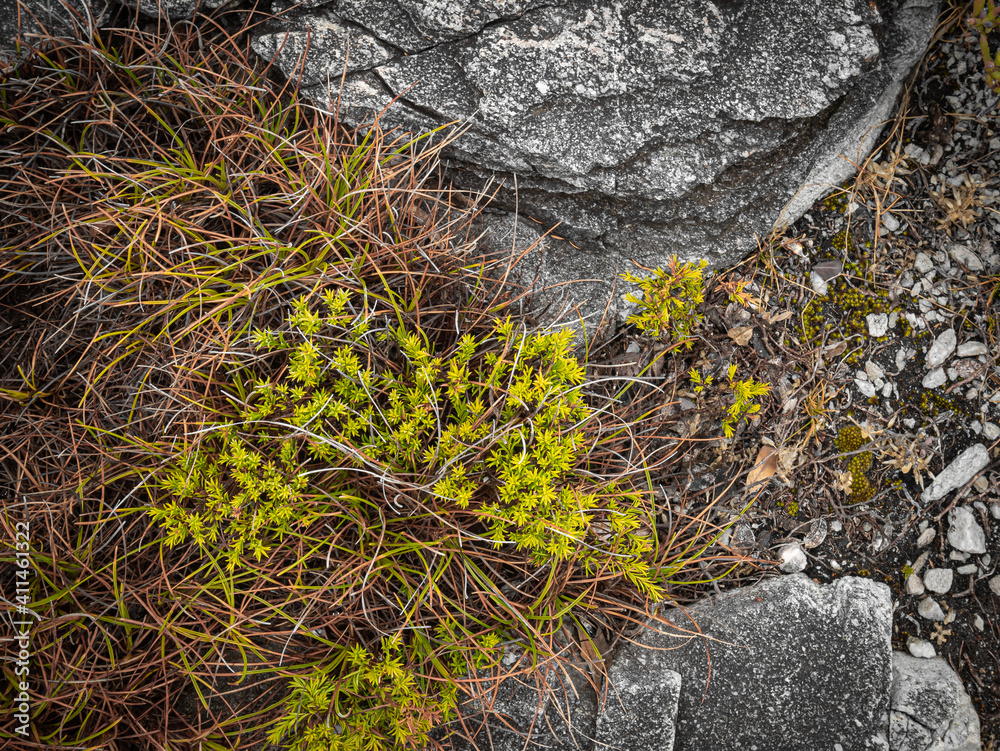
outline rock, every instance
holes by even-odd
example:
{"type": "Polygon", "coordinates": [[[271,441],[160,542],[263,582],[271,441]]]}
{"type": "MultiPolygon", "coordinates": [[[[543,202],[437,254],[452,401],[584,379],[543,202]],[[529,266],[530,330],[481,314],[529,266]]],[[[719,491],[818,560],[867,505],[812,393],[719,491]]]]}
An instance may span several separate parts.
{"type": "MultiPolygon", "coordinates": [[[[925,48],[936,16],[936,4],[928,0],[905,0],[877,5],[841,0],[806,6],[797,1],[655,3],[642,0],[554,2],[536,0],[341,0],[322,10],[301,8],[255,33],[253,43],[266,53],[275,50],[275,66],[291,78],[300,66],[313,73],[336,69],[346,44],[392,48],[393,59],[348,72],[341,91],[339,74],[302,90],[327,109],[340,105],[345,124],[369,122],[398,96],[382,117],[383,127],[425,132],[456,120],[469,127],[445,153],[451,178],[458,187],[480,190],[491,180],[502,185],[492,208],[532,216],[580,247],[545,258],[551,274],[563,282],[580,277],[581,268],[597,267],[607,288],[634,265],[663,266],[671,255],[726,265],[744,257],[776,225],[790,224],[854,171],[851,163],[870,152],[910,70],[925,48]],[[315,34],[303,64],[297,53],[309,25],[351,29],[349,42],[340,34],[315,34]],[[288,31],[299,40],[282,48],[276,37],[288,31]]],[[[605,307],[609,290],[581,311],[586,316],[605,307]]],[[[615,298],[612,313],[623,316],[625,307],[615,298]]],[[[169,8],[191,0],[165,0],[169,8]]]]}
{"type": "Polygon", "coordinates": [[[1000,520],[1000,503],[992,503],[990,506],[990,514],[994,520],[1000,520]]]}
{"type": "Polygon", "coordinates": [[[929,620],[941,622],[945,620],[945,615],[940,605],[933,599],[929,597],[921,601],[918,606],[918,614],[922,617],[929,620]]]}
{"type": "Polygon", "coordinates": [[[817,273],[815,271],[811,271],[809,276],[810,284],[814,291],[819,296],[824,296],[828,293],[829,287],[828,283],[817,273]]]}
{"type": "Polygon", "coordinates": [[[957,568],[957,573],[961,575],[968,575],[975,574],[978,568],[976,564],[967,564],[957,568]]]}
{"type": "Polygon", "coordinates": [[[875,396],[876,392],[875,385],[871,382],[867,380],[863,380],[859,378],[855,378],[854,381],[856,387],[863,397],[868,398],[875,396]]]}
{"type": "Polygon", "coordinates": [[[943,658],[923,659],[895,651],[892,656],[892,674],[890,729],[890,747],[896,751],[980,751],[980,723],[974,707],[959,678],[943,658]]]}
{"type": "Polygon", "coordinates": [[[95,28],[101,25],[110,17],[110,3],[106,0],[4,0],[0,5],[0,65],[11,63],[23,56],[25,44],[29,47],[34,44],[33,37],[41,32],[43,28],[54,35],[86,40],[90,34],[87,27],[91,22],[95,28]]]}
{"type": "Polygon", "coordinates": [[[943,385],[947,382],[947,377],[943,368],[939,367],[926,374],[922,381],[923,388],[928,389],[932,389],[937,388],[943,385]]]}
{"type": "Polygon", "coordinates": [[[923,583],[927,590],[940,594],[948,593],[952,585],[954,574],[953,570],[949,568],[935,568],[927,571],[923,577],[923,583]]]}
{"type": "Polygon", "coordinates": [[[983,444],[974,444],[963,452],[950,463],[936,476],[932,485],[922,493],[921,499],[924,504],[939,500],[952,491],[962,487],[990,463],[989,452],[983,444]]]}
{"type": "Polygon", "coordinates": [[[870,314],[866,315],[866,319],[867,329],[870,336],[875,337],[885,336],[888,330],[888,316],[882,312],[875,314],[870,314]]]}
{"type": "Polygon", "coordinates": [[[933,260],[926,254],[922,252],[918,252],[915,257],[914,264],[914,269],[921,275],[929,274],[935,268],[933,260]]]}
{"type": "Polygon", "coordinates": [[[622,650],[613,657],[608,672],[609,691],[604,709],[597,719],[596,747],[611,749],[673,749],[675,741],[675,726],[679,698],[681,691],[681,675],[663,666],[657,652],[646,650],[622,650]]]}
{"type": "Polygon", "coordinates": [[[865,371],[867,375],[873,382],[883,378],[885,374],[884,370],[879,365],[869,359],[865,365],[865,371]]]}
{"type": "Polygon", "coordinates": [[[907,648],[910,654],[914,657],[925,659],[935,658],[936,652],[932,644],[922,639],[913,638],[908,641],[907,648]]]}
{"type": "Polygon", "coordinates": [[[984,343],[977,341],[970,341],[962,344],[957,347],[956,352],[957,356],[962,358],[971,357],[975,357],[988,354],[988,349],[984,343]]]}
{"type": "Polygon", "coordinates": [[[927,370],[931,371],[942,366],[947,359],[952,355],[956,348],[957,338],[954,328],[949,328],[938,335],[928,352],[925,361],[925,366],[927,370]]]}
{"type": "Polygon", "coordinates": [[[888,232],[892,233],[897,231],[900,227],[900,222],[896,217],[889,212],[882,212],[880,219],[883,226],[888,232]]]}
{"type": "Polygon", "coordinates": [[[985,534],[982,528],[976,521],[972,512],[967,507],[957,507],[950,512],[950,518],[948,536],[948,542],[955,549],[964,552],[974,554],[982,554],[986,552],[985,541],[985,534]]]}
{"type": "Polygon", "coordinates": [[[925,592],[925,588],[921,579],[917,574],[912,574],[906,578],[905,585],[905,589],[906,593],[912,596],[922,596],[925,592]]]}
{"type": "Polygon", "coordinates": [[[974,272],[980,272],[984,270],[983,263],[976,254],[965,247],[960,245],[953,245],[949,251],[952,259],[957,263],[964,267],[968,270],[974,272]]]}
{"type": "Polygon", "coordinates": [[[126,0],[123,4],[136,8],[143,14],[150,17],[176,20],[190,18],[199,10],[214,10],[225,4],[226,0],[126,0]]]}
{"type": "MultiPolygon", "coordinates": [[[[539,667],[534,673],[530,672],[531,660],[518,648],[508,648],[502,657],[505,669],[524,667],[528,673],[490,684],[486,698],[487,710],[480,701],[469,701],[459,707],[466,727],[478,729],[474,744],[466,737],[452,737],[452,751],[474,751],[476,747],[485,748],[491,747],[497,751],[522,751],[527,739],[529,748],[535,743],[557,751],[575,751],[594,737],[597,717],[597,698],[589,682],[586,666],[567,660],[552,661],[539,667]]],[[[452,726],[458,731],[460,726],[457,720],[452,726]]],[[[670,695],[664,695],[662,700],[667,703],[670,695]]]]}
{"type": "Polygon", "coordinates": [[[985,623],[981,616],[977,614],[974,619],[973,624],[976,629],[981,632],[984,632],[985,628],[985,623]]]}
{"type": "Polygon", "coordinates": [[[837,742],[844,749],[864,749],[884,731],[891,677],[891,595],[887,586],[848,575],[822,587],[801,574],[776,578],[689,606],[686,613],[677,608],[661,614],[668,623],[650,622],[651,630],[637,635],[637,644],[625,643],[619,648],[625,652],[654,647],[665,668],[678,672],[682,677],[674,751],[699,751],[703,749],[832,749],[837,742]]]}
{"type": "Polygon", "coordinates": [[[1000,575],[992,577],[989,581],[989,586],[992,592],[998,597],[1000,597],[1000,575]]]}
{"type": "Polygon", "coordinates": [[[798,573],[803,571],[806,567],[808,563],[806,555],[798,543],[793,542],[787,544],[782,547],[779,553],[779,557],[780,561],[779,568],[783,573],[798,573]]]}
{"type": "Polygon", "coordinates": [[[923,530],[917,539],[916,544],[918,548],[925,547],[932,542],[936,535],[935,529],[929,527],[923,530]]]}
{"type": "Polygon", "coordinates": [[[995,440],[1000,437],[1000,427],[994,423],[990,422],[983,423],[983,434],[985,438],[991,441],[995,440]]]}

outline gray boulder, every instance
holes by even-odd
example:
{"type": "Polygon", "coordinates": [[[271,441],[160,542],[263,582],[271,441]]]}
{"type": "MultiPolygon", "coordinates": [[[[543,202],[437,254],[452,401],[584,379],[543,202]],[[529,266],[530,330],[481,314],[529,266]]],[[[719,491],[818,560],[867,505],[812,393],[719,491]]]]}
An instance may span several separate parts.
{"type": "Polygon", "coordinates": [[[926,659],[916,658],[901,652],[894,652],[892,658],[893,677],[891,698],[890,739],[892,751],[979,751],[981,744],[979,719],[970,699],[958,677],[945,660],[940,658],[926,659]]]}
{"type": "Polygon", "coordinates": [[[108,18],[110,3],[105,0],[36,0],[0,0],[0,66],[13,64],[23,53],[23,45],[32,45],[35,37],[42,31],[58,36],[63,35],[85,40],[108,18]]]}
{"type": "MultiPolygon", "coordinates": [[[[887,747],[886,727],[891,679],[891,596],[886,585],[847,576],[823,587],[801,574],[774,579],[699,603],[685,610],[671,610],[662,614],[664,624],[650,623],[652,629],[621,649],[626,655],[655,648],[659,670],[674,670],[682,676],[674,749],[681,751],[758,748],[774,751],[840,747],[845,751],[887,747]]],[[[646,713],[653,716],[660,708],[651,700],[646,713]]]]}
{"type": "MultiPolygon", "coordinates": [[[[531,672],[531,659],[519,650],[510,647],[503,658],[505,671],[514,666],[524,670],[523,674],[492,683],[483,701],[470,702],[460,708],[462,718],[449,728],[459,734],[451,737],[453,751],[474,751],[478,748],[500,751],[522,751],[526,747],[542,747],[559,751],[582,751],[593,748],[597,713],[597,698],[587,666],[567,660],[550,661],[535,671],[531,672]]],[[[481,681],[488,676],[480,675],[481,681]]]]}
{"type": "Polygon", "coordinates": [[[253,46],[289,76],[302,76],[305,92],[356,125],[383,111],[382,124],[421,132],[458,120],[468,128],[448,153],[455,182],[476,190],[492,179],[502,184],[493,208],[535,218],[574,245],[549,243],[539,283],[587,278],[602,284],[602,295],[582,294],[584,314],[596,320],[607,305],[618,318],[625,312],[618,293],[611,293],[620,272],[662,265],[670,254],[728,264],[756,248],[755,237],[798,217],[822,194],[845,179],[873,145],[909,71],[925,48],[937,12],[935,0],[814,0],[742,0],[738,2],[625,0],[343,0],[317,11],[303,5],[285,15],[283,24],[258,35],[253,46]]]}

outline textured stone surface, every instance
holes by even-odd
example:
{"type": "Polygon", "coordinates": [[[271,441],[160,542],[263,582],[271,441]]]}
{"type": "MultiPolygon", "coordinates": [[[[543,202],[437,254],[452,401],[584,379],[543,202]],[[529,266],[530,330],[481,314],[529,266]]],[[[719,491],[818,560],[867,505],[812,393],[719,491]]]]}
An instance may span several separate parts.
{"type": "Polygon", "coordinates": [[[948,541],[951,546],[957,550],[974,554],[982,554],[986,553],[985,533],[982,527],[978,524],[972,511],[966,507],[957,507],[950,512],[949,519],[948,541]]]}
{"type": "Polygon", "coordinates": [[[606,704],[597,721],[597,743],[595,748],[624,751],[669,751],[674,748],[676,718],[682,680],[679,674],[665,667],[657,652],[649,650],[620,650],[612,660],[608,672],[609,687],[606,704]]]}
{"type": "Polygon", "coordinates": [[[104,0],[22,0],[0,0],[0,66],[16,60],[19,54],[19,46],[26,43],[30,45],[34,36],[44,29],[57,35],[67,34],[80,39],[87,39],[89,31],[99,26],[107,18],[109,2],[104,0]]]}
{"type": "MultiPolygon", "coordinates": [[[[475,747],[499,751],[523,751],[525,745],[567,751],[592,747],[596,729],[597,705],[596,695],[588,680],[587,668],[567,661],[548,663],[533,675],[530,670],[531,662],[519,651],[510,648],[503,658],[506,669],[520,662],[519,668],[524,668],[525,675],[510,678],[491,688],[484,707],[480,704],[466,705],[461,708],[467,728],[478,731],[475,735],[475,747]]],[[[473,751],[474,747],[466,738],[452,738],[453,751],[473,751]]]]}
{"type": "Polygon", "coordinates": [[[982,444],[975,444],[963,452],[944,468],[935,478],[933,483],[921,494],[921,500],[925,503],[933,502],[939,500],[952,491],[964,486],[979,472],[989,464],[990,460],[987,448],[982,444]]]}
{"type": "Polygon", "coordinates": [[[980,751],[980,723],[974,707],[959,678],[943,658],[928,659],[913,657],[901,652],[894,652],[892,656],[892,682],[890,728],[890,740],[892,751],[980,751]]]}
{"type": "Polygon", "coordinates": [[[649,646],[665,649],[657,654],[663,666],[682,675],[675,746],[678,751],[758,748],[774,751],[840,747],[851,750],[884,746],[891,674],[890,658],[891,598],[887,586],[848,576],[821,587],[803,575],[788,575],[696,604],[686,610],[690,617],[675,609],[662,614],[673,626],[661,625],[639,637],[641,645],[624,645],[625,653],[649,646]]]}
{"type": "Polygon", "coordinates": [[[655,2],[645,0],[340,0],[329,10],[295,10],[283,27],[262,31],[254,46],[288,75],[299,69],[307,33],[312,36],[304,65],[307,93],[329,108],[339,101],[346,121],[365,122],[399,98],[383,117],[383,124],[421,131],[458,120],[470,127],[449,153],[456,183],[477,190],[490,178],[504,183],[495,207],[534,216],[579,247],[554,245],[547,248],[545,276],[563,282],[582,276],[603,282],[604,295],[581,294],[591,318],[610,303],[612,314],[624,315],[620,295],[610,293],[619,272],[634,269],[633,261],[652,267],[663,264],[670,254],[727,263],[756,248],[755,236],[767,233],[788,205],[783,221],[791,221],[853,170],[848,161],[872,145],[908,71],[925,47],[937,8],[933,0],[835,0],[805,3],[795,0],[655,2]],[[342,90],[340,83],[347,49],[352,52],[342,90]]]}

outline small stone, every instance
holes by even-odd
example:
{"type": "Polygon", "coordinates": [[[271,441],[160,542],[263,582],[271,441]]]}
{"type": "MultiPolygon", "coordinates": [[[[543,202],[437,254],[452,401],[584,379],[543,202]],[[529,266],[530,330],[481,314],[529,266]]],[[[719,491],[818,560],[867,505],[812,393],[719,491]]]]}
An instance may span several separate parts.
{"type": "Polygon", "coordinates": [[[905,589],[906,593],[912,596],[922,596],[925,592],[925,588],[922,581],[919,576],[915,574],[911,574],[906,580],[905,585],[905,589]]]}
{"type": "MultiPolygon", "coordinates": [[[[990,507],[990,514],[994,520],[1000,520],[1000,503],[992,503],[990,507]]],[[[986,478],[980,478],[985,479],[986,478]]]]}
{"type": "Polygon", "coordinates": [[[842,567],[839,562],[831,558],[830,563],[831,568],[838,571],[842,570],[842,567]]]}
{"type": "Polygon", "coordinates": [[[925,366],[928,371],[933,370],[943,365],[946,360],[950,357],[956,348],[957,338],[956,332],[952,327],[944,331],[938,336],[928,352],[925,361],[925,366]]]}
{"type": "Polygon", "coordinates": [[[865,365],[865,372],[872,381],[876,381],[883,378],[885,373],[883,369],[873,361],[868,360],[865,365]]]}
{"type": "Polygon", "coordinates": [[[805,554],[801,547],[796,541],[783,546],[779,553],[780,562],[779,569],[785,573],[798,573],[803,571],[807,565],[807,559],[805,554]]]}
{"type": "Polygon", "coordinates": [[[907,361],[913,357],[914,351],[903,346],[895,355],[895,362],[897,370],[897,373],[903,370],[907,361]]]}
{"type": "Polygon", "coordinates": [[[640,345],[635,341],[630,341],[626,349],[626,354],[638,354],[641,350],[640,345]]]}
{"type": "Polygon", "coordinates": [[[988,348],[982,342],[976,341],[970,341],[962,344],[957,347],[956,353],[958,357],[975,357],[988,354],[988,348]]]}
{"type": "Polygon", "coordinates": [[[976,272],[983,271],[984,267],[982,261],[975,253],[960,245],[953,245],[950,250],[951,258],[956,262],[970,271],[976,272]]]}
{"type": "Polygon", "coordinates": [[[893,385],[887,382],[882,389],[882,395],[884,398],[888,398],[892,396],[893,392],[893,385]]]}
{"type": "Polygon", "coordinates": [[[939,622],[944,621],[945,615],[940,605],[934,600],[928,597],[921,601],[918,606],[918,614],[925,619],[939,622]]]}
{"type": "Polygon", "coordinates": [[[814,271],[810,272],[810,284],[817,295],[824,296],[828,293],[829,289],[828,282],[824,280],[821,276],[814,271]]]}
{"type": "Polygon", "coordinates": [[[985,623],[981,616],[976,615],[973,622],[974,627],[981,632],[985,631],[985,623]]]}
{"type": "Polygon", "coordinates": [[[985,541],[985,534],[982,528],[976,521],[971,511],[965,507],[957,507],[951,511],[948,535],[948,543],[957,550],[973,554],[982,554],[986,552],[985,541]]]}
{"type": "Polygon", "coordinates": [[[934,263],[928,255],[922,252],[917,252],[914,262],[914,267],[917,272],[922,275],[926,274],[934,269],[934,263]]]}
{"type": "Polygon", "coordinates": [[[943,367],[939,367],[926,374],[922,381],[922,386],[926,389],[932,389],[937,388],[943,385],[947,382],[947,377],[943,367]]]}
{"type": "Polygon", "coordinates": [[[929,559],[930,551],[925,551],[918,557],[912,568],[913,573],[919,575],[927,561],[929,559]]]}
{"type": "Polygon", "coordinates": [[[993,593],[998,597],[1000,597],[1000,575],[992,577],[989,581],[989,586],[993,593]]]}
{"type": "Polygon", "coordinates": [[[990,463],[989,452],[983,444],[977,443],[967,449],[943,469],[935,478],[931,486],[921,494],[921,499],[925,504],[939,500],[952,491],[962,487],[990,463]]]}
{"type": "Polygon", "coordinates": [[[933,541],[936,535],[936,529],[929,527],[923,530],[917,539],[916,544],[918,548],[927,546],[933,541]]]}
{"type": "Polygon", "coordinates": [[[981,556],[981,565],[985,568],[989,568],[991,564],[992,560],[990,554],[985,554],[981,556]]]}
{"type": "Polygon", "coordinates": [[[862,380],[859,378],[855,378],[854,382],[859,392],[866,398],[874,397],[876,392],[875,385],[871,382],[867,380],[862,380]]]}
{"type": "Polygon", "coordinates": [[[933,645],[922,639],[913,638],[907,643],[907,648],[911,655],[915,657],[930,659],[936,657],[936,652],[933,645]]]}
{"type": "Polygon", "coordinates": [[[983,425],[983,434],[986,439],[992,441],[1000,437],[1000,428],[994,423],[988,422],[983,425]]]}
{"type": "Polygon", "coordinates": [[[976,564],[968,564],[958,567],[957,573],[961,575],[970,575],[975,574],[978,568],[976,564]]]}
{"type": "Polygon", "coordinates": [[[958,380],[959,376],[957,371],[954,367],[950,367],[945,370],[949,380],[954,381],[958,380]]]}
{"type": "Polygon", "coordinates": [[[969,554],[961,551],[953,550],[949,553],[948,559],[954,561],[963,562],[968,560],[970,556],[969,554]]]}
{"type": "Polygon", "coordinates": [[[953,367],[958,377],[964,380],[975,377],[979,372],[981,367],[976,359],[968,358],[963,359],[958,359],[953,362],[953,367]]]}
{"type": "Polygon", "coordinates": [[[924,574],[923,579],[924,585],[927,590],[940,594],[944,594],[949,591],[953,583],[954,572],[949,568],[935,568],[929,570],[924,574]]]}
{"type": "MultiPolygon", "coordinates": [[[[830,530],[835,533],[839,533],[843,530],[843,526],[841,522],[835,519],[836,520],[831,521],[829,525],[830,530]]],[[[997,504],[998,510],[1000,510],[1000,504],[997,504]]],[[[1000,516],[996,517],[1000,519],[1000,516]]]]}
{"type": "Polygon", "coordinates": [[[900,223],[890,212],[884,212],[880,217],[882,225],[890,232],[896,232],[900,227],[900,223]]]}
{"type": "Polygon", "coordinates": [[[886,335],[888,328],[888,316],[882,312],[875,314],[870,314],[866,315],[866,322],[869,335],[873,337],[880,337],[886,335]]]}

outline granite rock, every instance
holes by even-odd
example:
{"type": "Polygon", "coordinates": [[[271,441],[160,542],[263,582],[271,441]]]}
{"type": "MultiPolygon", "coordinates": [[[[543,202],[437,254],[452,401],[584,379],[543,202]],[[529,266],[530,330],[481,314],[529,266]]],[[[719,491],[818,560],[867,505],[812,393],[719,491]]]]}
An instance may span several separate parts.
{"type": "Polygon", "coordinates": [[[898,651],[892,654],[892,675],[890,730],[890,743],[893,751],[980,751],[980,726],[977,714],[959,678],[943,658],[917,658],[898,651]]]}
{"type": "Polygon", "coordinates": [[[968,507],[957,507],[950,512],[949,519],[948,542],[955,549],[966,553],[979,554],[986,554],[985,532],[975,519],[973,512],[968,507]]]}
{"type": "Polygon", "coordinates": [[[795,0],[666,3],[649,0],[342,0],[321,10],[300,8],[257,35],[254,46],[288,76],[305,75],[304,91],[324,107],[339,107],[347,124],[364,124],[384,110],[382,125],[423,132],[457,120],[468,127],[446,153],[455,185],[479,191],[490,181],[501,186],[493,208],[532,216],[574,244],[548,248],[545,274],[564,283],[582,277],[600,282],[604,295],[583,294],[585,317],[609,308],[613,318],[626,315],[620,296],[611,292],[621,272],[664,265],[669,255],[729,264],[756,248],[755,236],[792,221],[853,171],[850,163],[870,151],[912,65],[924,51],[937,12],[934,0],[840,0],[805,5],[795,0]],[[305,34],[313,34],[303,63],[305,34]],[[346,49],[354,62],[344,66],[346,49]]]}
{"type": "Polygon", "coordinates": [[[885,722],[891,678],[891,595],[886,585],[848,576],[822,587],[800,573],[774,579],[690,606],[685,611],[669,610],[635,641],[620,648],[626,653],[653,647],[663,650],[657,653],[662,668],[677,671],[682,677],[674,750],[678,751],[727,748],[783,750],[821,748],[863,749],[885,741],[885,722]]]}
{"type": "Polygon", "coordinates": [[[962,487],[990,463],[990,458],[986,446],[982,444],[974,444],[963,452],[945,467],[935,478],[932,484],[920,495],[923,503],[930,503],[941,499],[954,490],[962,487]]]}

